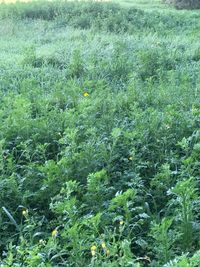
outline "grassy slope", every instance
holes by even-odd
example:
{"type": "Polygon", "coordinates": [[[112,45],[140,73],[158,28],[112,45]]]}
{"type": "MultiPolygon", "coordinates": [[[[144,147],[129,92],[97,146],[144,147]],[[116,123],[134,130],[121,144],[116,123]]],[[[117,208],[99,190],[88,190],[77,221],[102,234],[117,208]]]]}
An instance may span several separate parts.
{"type": "MultiPolygon", "coordinates": [[[[54,21],[5,18],[0,20],[0,118],[2,122],[0,126],[2,144],[1,179],[1,205],[7,207],[20,223],[21,215],[18,206],[23,205],[36,213],[39,219],[44,215],[49,222],[44,223],[43,230],[47,239],[51,230],[65,222],[61,213],[58,222],[55,215],[49,208],[51,198],[58,194],[64,183],[73,178],[80,182],[88,199],[83,197],[79,191],[81,201],[86,205],[78,212],[80,216],[106,211],[112,219],[111,227],[105,217],[101,223],[111,228],[118,217],[126,221],[126,216],[119,208],[114,215],[107,210],[108,204],[117,191],[124,191],[131,187],[136,187],[139,193],[138,202],[141,214],[147,213],[143,203],[149,203],[152,214],[143,219],[144,228],[139,233],[134,228],[134,235],[140,237],[141,242],[133,243],[132,250],[137,257],[149,256],[152,260],[152,266],[161,266],[163,262],[162,256],[155,257],[154,242],[149,238],[150,224],[158,215],[160,210],[167,209],[166,204],[169,199],[166,195],[167,190],[178,181],[193,174],[189,167],[186,171],[182,165],[182,158],[187,157],[192,153],[192,149],[186,153],[176,144],[184,138],[190,137],[199,127],[197,116],[200,100],[200,51],[197,43],[200,34],[199,11],[176,11],[164,6],[157,1],[119,1],[123,6],[141,8],[146,12],[133,19],[136,26],[120,32],[105,20],[100,30],[96,25],[84,30],[86,22],[74,20],[70,26],[61,17],[54,21]],[[89,192],[84,188],[88,174],[105,169],[110,179],[104,190],[110,188],[105,202],[99,197],[99,203],[95,203],[96,193],[89,192]],[[166,182],[167,189],[152,186],[150,181],[162,172],[163,164],[169,164],[171,180],[166,182]],[[156,207],[146,192],[150,192],[157,203],[156,207]],[[84,99],[83,92],[87,92],[91,95],[84,99]],[[133,179],[139,179],[139,184],[133,179]],[[90,207],[93,201],[95,206],[90,207]]],[[[4,213],[1,225],[2,229],[1,234],[1,249],[5,249],[5,240],[14,238],[15,229],[6,224],[6,231],[3,222],[8,221],[4,213]]],[[[101,242],[101,237],[86,231],[81,240],[79,250],[88,249],[93,242],[101,242]]],[[[85,267],[90,265],[86,254],[76,255],[77,247],[73,248],[69,241],[69,247],[63,247],[71,252],[71,263],[76,259],[78,264],[84,260],[85,267]]],[[[49,246],[53,247],[55,254],[59,252],[59,248],[49,240],[49,246]]],[[[193,250],[199,249],[195,239],[193,250]]],[[[63,243],[67,243],[65,234],[63,230],[63,243]]],[[[137,211],[132,207],[135,221],[137,211]]],[[[127,221],[127,231],[131,222],[127,221]]],[[[33,244],[29,242],[30,252],[33,244]]],[[[122,236],[126,240],[127,232],[122,236]]],[[[50,264],[56,266],[56,261],[50,264]]],[[[173,227],[177,229],[176,222],[173,227]]],[[[24,229],[24,235],[28,234],[24,229]]]]}

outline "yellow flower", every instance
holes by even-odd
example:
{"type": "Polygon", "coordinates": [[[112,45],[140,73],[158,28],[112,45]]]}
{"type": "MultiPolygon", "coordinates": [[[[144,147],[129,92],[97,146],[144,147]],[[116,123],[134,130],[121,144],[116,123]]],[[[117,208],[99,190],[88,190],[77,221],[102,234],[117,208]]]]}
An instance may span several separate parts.
{"type": "Polygon", "coordinates": [[[92,257],[93,256],[95,256],[96,252],[95,250],[91,250],[92,257]]]}
{"type": "Polygon", "coordinates": [[[106,247],[106,245],[104,241],[101,245],[104,250],[106,247]]]}
{"type": "Polygon", "coordinates": [[[92,256],[95,256],[97,247],[94,245],[92,246],[91,247],[91,252],[92,256]]]}
{"type": "Polygon", "coordinates": [[[28,209],[26,209],[22,211],[22,215],[26,217],[28,214],[28,209]]]}
{"type": "Polygon", "coordinates": [[[133,159],[132,155],[131,157],[130,155],[129,160],[132,161],[133,159]]]}
{"type": "Polygon", "coordinates": [[[83,95],[84,97],[88,97],[89,95],[88,91],[87,93],[86,91],[83,95]]]}
{"type": "Polygon", "coordinates": [[[96,251],[97,248],[94,244],[91,248],[91,251],[96,251]]]}
{"type": "Polygon", "coordinates": [[[122,225],[124,224],[124,221],[120,221],[119,224],[122,225]]]}
{"type": "Polygon", "coordinates": [[[52,237],[56,237],[58,234],[57,228],[56,230],[55,228],[52,232],[52,237]]]}

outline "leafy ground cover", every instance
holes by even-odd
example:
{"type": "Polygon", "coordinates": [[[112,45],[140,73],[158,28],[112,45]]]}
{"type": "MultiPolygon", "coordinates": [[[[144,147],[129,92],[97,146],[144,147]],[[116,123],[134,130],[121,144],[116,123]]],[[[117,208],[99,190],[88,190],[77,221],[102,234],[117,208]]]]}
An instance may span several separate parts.
{"type": "Polygon", "coordinates": [[[200,267],[199,237],[200,221],[199,205],[200,127],[200,49],[198,44],[200,23],[200,11],[176,11],[156,1],[141,1],[117,3],[99,3],[47,2],[41,1],[27,4],[21,3],[0,5],[0,185],[0,244],[1,266],[74,266],[139,267],[143,266],[200,267]]]}

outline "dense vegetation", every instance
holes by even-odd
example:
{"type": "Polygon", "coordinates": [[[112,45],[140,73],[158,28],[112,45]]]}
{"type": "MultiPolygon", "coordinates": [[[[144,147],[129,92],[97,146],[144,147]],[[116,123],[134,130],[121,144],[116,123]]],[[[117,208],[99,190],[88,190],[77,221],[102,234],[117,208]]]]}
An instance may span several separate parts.
{"type": "Polygon", "coordinates": [[[25,4],[0,5],[0,205],[0,266],[5,267],[23,266],[36,267],[67,266],[146,267],[196,267],[200,266],[200,243],[199,236],[200,224],[199,199],[200,177],[200,50],[199,43],[200,11],[177,11],[160,4],[153,9],[153,0],[143,9],[133,3],[130,7],[107,3],[40,2],[25,4]]]}
{"type": "Polygon", "coordinates": [[[181,9],[193,9],[200,8],[200,0],[170,0],[172,1],[168,1],[173,4],[174,4],[176,8],[181,9]]]}

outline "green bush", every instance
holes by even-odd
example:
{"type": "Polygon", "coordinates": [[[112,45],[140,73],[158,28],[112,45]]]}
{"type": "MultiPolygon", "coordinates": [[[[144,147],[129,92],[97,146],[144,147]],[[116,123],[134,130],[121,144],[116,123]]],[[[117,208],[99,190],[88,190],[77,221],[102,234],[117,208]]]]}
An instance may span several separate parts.
{"type": "MultiPolygon", "coordinates": [[[[174,5],[177,9],[196,9],[200,8],[200,4],[199,0],[171,0],[173,1],[169,1],[169,3],[174,5]]],[[[166,2],[168,2],[167,0],[166,2]]]]}
{"type": "Polygon", "coordinates": [[[197,0],[192,0],[188,1],[184,0],[185,1],[176,1],[176,2],[175,4],[177,8],[181,8],[192,9],[196,9],[200,8],[200,2],[197,0]]]}
{"type": "Polygon", "coordinates": [[[121,7],[120,5],[113,3],[76,3],[65,1],[37,1],[28,4],[24,3],[19,3],[12,5],[1,4],[0,18],[8,18],[36,20],[56,21],[58,26],[59,27],[70,26],[81,29],[93,29],[96,31],[106,31],[116,33],[123,33],[125,32],[131,34],[135,32],[142,31],[149,29],[161,32],[163,28],[170,31],[173,27],[174,31],[181,26],[187,24],[183,18],[178,18],[172,14],[164,14],[154,11],[151,17],[149,13],[137,8],[130,7],[129,9],[121,7]]]}

